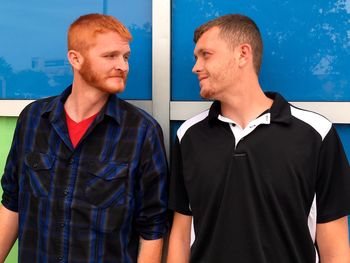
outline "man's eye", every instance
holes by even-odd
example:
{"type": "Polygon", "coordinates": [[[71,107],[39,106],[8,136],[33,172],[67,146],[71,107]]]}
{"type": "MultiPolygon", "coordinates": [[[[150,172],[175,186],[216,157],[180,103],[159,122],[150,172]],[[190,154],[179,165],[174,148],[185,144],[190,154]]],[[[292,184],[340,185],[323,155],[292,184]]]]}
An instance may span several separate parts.
{"type": "Polygon", "coordinates": [[[103,56],[109,59],[114,59],[115,57],[115,55],[113,54],[110,54],[103,56]]]}
{"type": "Polygon", "coordinates": [[[208,57],[210,54],[208,52],[204,52],[202,53],[203,57],[206,57],[204,58],[208,57]]]}
{"type": "Polygon", "coordinates": [[[125,55],[124,58],[125,61],[128,61],[130,56],[129,55],[125,55]]]}

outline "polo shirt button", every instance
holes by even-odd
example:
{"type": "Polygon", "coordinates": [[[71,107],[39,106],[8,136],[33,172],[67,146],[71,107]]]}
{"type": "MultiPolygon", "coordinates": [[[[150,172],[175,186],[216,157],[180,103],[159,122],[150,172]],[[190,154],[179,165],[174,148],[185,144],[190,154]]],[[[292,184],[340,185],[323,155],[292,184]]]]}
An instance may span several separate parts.
{"type": "Polygon", "coordinates": [[[33,166],[33,168],[37,168],[38,167],[38,163],[34,163],[33,166]]]}
{"type": "Polygon", "coordinates": [[[58,256],[57,259],[57,260],[62,261],[63,259],[63,257],[62,256],[58,256]]]}
{"type": "Polygon", "coordinates": [[[67,190],[64,190],[63,194],[64,192],[64,196],[67,196],[69,194],[69,190],[65,189],[67,190]]]}

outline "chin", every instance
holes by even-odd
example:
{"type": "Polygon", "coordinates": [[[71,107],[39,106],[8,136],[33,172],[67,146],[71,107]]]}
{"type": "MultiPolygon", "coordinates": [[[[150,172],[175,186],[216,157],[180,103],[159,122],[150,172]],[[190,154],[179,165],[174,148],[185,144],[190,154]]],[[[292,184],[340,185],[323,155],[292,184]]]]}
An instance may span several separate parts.
{"type": "Polygon", "coordinates": [[[125,90],[125,86],[123,85],[114,85],[112,86],[102,86],[97,89],[101,90],[103,92],[111,94],[114,94],[123,92],[125,90]]]}
{"type": "Polygon", "coordinates": [[[111,89],[110,88],[110,92],[108,93],[113,94],[122,93],[125,89],[125,87],[119,87],[111,89]]]}
{"type": "Polygon", "coordinates": [[[201,89],[200,92],[200,96],[205,99],[214,99],[215,92],[214,92],[210,90],[201,89]]]}

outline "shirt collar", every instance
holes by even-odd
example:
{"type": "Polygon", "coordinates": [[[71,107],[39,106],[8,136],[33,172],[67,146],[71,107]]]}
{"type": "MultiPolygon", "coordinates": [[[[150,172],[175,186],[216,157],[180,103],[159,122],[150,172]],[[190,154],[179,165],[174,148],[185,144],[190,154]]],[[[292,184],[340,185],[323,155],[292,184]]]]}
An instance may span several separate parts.
{"type": "Polygon", "coordinates": [[[265,95],[274,101],[273,102],[273,103],[270,110],[271,116],[271,122],[283,123],[287,125],[291,123],[292,119],[290,105],[285,99],[285,98],[278,93],[272,92],[266,92],[265,95]]]}
{"type": "Polygon", "coordinates": [[[64,103],[68,97],[71,92],[71,86],[67,88],[58,96],[53,97],[53,99],[49,100],[47,104],[43,107],[41,112],[41,116],[48,116],[51,122],[53,122],[59,118],[61,118],[64,113],[64,103]]]}
{"type": "MultiPolygon", "coordinates": [[[[273,122],[279,123],[290,124],[292,117],[290,108],[290,104],[278,93],[272,92],[266,92],[265,95],[274,101],[270,109],[269,113],[271,114],[270,117],[270,121],[273,122]]],[[[219,101],[214,101],[211,106],[210,108],[208,118],[209,116],[209,122],[213,122],[218,120],[218,118],[221,113],[221,105],[219,101]]]]}
{"type": "Polygon", "coordinates": [[[217,119],[218,121],[218,117],[221,113],[221,105],[220,101],[214,101],[211,106],[209,110],[208,119],[209,117],[209,122],[212,123],[216,121],[217,119]]]}
{"type": "MultiPolygon", "coordinates": [[[[270,121],[271,115],[269,111],[270,110],[267,110],[255,119],[250,122],[247,126],[248,128],[252,128],[257,126],[261,124],[270,124],[270,121]]],[[[221,115],[218,115],[218,120],[222,121],[223,122],[229,123],[239,127],[242,129],[237,123],[232,120],[221,115]]]]}
{"type": "Polygon", "coordinates": [[[119,124],[121,124],[123,114],[122,109],[120,106],[120,100],[117,96],[116,94],[111,94],[103,110],[104,110],[104,115],[110,116],[112,118],[119,124]]]}
{"type": "MultiPolygon", "coordinates": [[[[55,121],[56,119],[61,117],[64,112],[64,104],[71,92],[72,86],[67,87],[60,95],[55,97],[46,104],[43,108],[41,114],[43,116],[48,114],[51,121],[55,121]]],[[[100,114],[98,114],[97,119],[102,119],[104,115],[106,115],[112,118],[120,125],[122,118],[122,110],[120,107],[120,100],[116,94],[111,94],[108,99],[107,103],[102,109],[100,114]]]]}

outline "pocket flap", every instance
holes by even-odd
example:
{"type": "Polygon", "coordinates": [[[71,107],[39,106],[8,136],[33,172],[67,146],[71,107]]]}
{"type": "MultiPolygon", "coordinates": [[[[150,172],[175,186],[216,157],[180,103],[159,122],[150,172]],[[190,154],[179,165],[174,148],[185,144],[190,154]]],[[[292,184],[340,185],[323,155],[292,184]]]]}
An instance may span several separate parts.
{"type": "Polygon", "coordinates": [[[100,178],[109,181],[107,180],[112,180],[114,179],[127,177],[128,171],[128,163],[117,163],[113,162],[107,163],[94,162],[90,163],[88,172],[100,178]]]}
{"type": "Polygon", "coordinates": [[[29,167],[34,170],[46,170],[51,169],[52,165],[53,165],[54,159],[53,157],[47,154],[34,152],[29,152],[31,153],[27,153],[25,157],[25,164],[29,167]]]}

